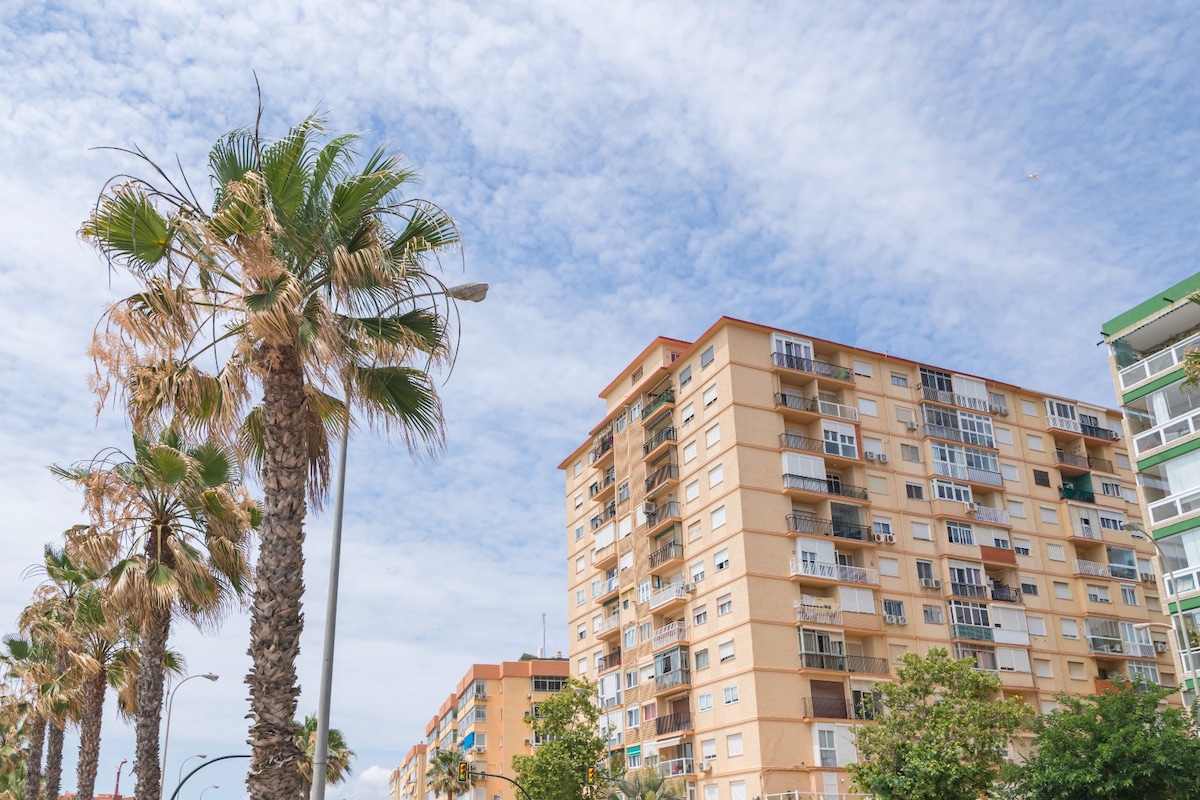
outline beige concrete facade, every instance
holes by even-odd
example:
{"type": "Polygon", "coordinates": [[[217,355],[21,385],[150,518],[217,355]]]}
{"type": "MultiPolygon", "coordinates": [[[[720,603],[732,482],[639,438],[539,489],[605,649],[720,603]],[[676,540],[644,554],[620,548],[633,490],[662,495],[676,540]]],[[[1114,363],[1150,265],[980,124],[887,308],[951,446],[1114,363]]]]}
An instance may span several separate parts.
{"type": "Polygon", "coordinates": [[[1005,695],[1019,696],[1037,710],[1050,709],[1056,692],[1092,693],[1110,676],[1137,672],[1169,686],[1178,680],[1163,630],[1141,625],[1164,617],[1117,412],[936,367],[723,317],[694,343],[658,338],[602,391],[606,413],[585,442],[559,466],[565,471],[571,672],[597,681],[608,742],[629,761],[685,779],[689,799],[746,800],[792,792],[833,795],[850,791],[844,767],[853,760],[852,726],[870,723],[872,687],[893,674],[898,655],[942,646],[1001,676],[1005,695]],[[1068,406],[1077,426],[1059,426],[1068,406]]]}
{"type": "MultiPolygon", "coordinates": [[[[426,769],[440,750],[451,748],[461,749],[475,771],[513,777],[512,756],[520,754],[533,754],[535,747],[527,721],[541,698],[559,689],[569,674],[569,665],[565,659],[525,658],[519,661],[473,665],[458,682],[454,690],[441,705],[426,727],[425,741],[414,746],[392,776],[392,800],[440,800],[429,792],[426,769]]],[[[470,800],[516,800],[517,790],[503,779],[490,777],[479,781],[464,797],[470,800]]]]}

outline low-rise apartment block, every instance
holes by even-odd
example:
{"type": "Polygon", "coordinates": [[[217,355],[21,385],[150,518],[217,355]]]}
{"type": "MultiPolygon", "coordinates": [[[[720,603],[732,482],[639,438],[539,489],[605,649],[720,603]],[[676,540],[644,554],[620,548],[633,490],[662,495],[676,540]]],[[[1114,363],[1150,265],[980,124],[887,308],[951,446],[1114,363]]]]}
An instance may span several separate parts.
{"type": "Polygon", "coordinates": [[[694,342],[657,338],[603,389],[604,417],[565,461],[571,670],[597,682],[608,744],[633,768],[651,766],[684,780],[688,800],[775,800],[786,793],[848,793],[845,766],[855,758],[852,726],[871,723],[875,685],[892,677],[899,654],[939,646],[1001,676],[1003,691],[1042,711],[1052,707],[1054,692],[1093,693],[1115,674],[1175,685],[1177,677],[1161,622],[1165,620],[1119,415],[1108,409],[930,365],[724,317],[694,342]]]}

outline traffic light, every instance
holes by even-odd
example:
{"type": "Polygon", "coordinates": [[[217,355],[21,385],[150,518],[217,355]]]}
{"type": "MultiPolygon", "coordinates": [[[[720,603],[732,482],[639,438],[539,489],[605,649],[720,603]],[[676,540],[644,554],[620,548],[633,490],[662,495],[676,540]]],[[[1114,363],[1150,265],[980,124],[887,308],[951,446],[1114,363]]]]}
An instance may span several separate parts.
{"type": "Polygon", "coordinates": [[[464,761],[460,761],[459,765],[458,778],[458,782],[467,782],[470,775],[470,768],[468,762],[464,761]]]}
{"type": "Polygon", "coordinates": [[[595,785],[596,781],[596,767],[588,767],[586,774],[586,781],[587,785],[595,785]]]}

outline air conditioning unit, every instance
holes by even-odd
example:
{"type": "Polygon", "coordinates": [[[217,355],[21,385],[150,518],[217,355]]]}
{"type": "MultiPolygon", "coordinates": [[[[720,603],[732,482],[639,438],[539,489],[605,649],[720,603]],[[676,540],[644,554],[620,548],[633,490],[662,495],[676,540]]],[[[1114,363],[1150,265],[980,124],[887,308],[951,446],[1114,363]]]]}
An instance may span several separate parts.
{"type": "Polygon", "coordinates": [[[903,615],[896,616],[897,625],[907,625],[908,621],[907,617],[903,615]]]}
{"type": "Polygon", "coordinates": [[[485,752],[486,748],[483,746],[476,746],[472,748],[472,753],[477,754],[481,754],[485,752]]]}
{"type": "Polygon", "coordinates": [[[685,593],[696,593],[696,584],[692,582],[688,582],[683,584],[683,589],[685,593]]]}
{"type": "Polygon", "coordinates": [[[975,502],[968,502],[964,504],[964,510],[966,514],[973,515],[977,513],[979,509],[979,504],[975,502]]]}
{"type": "Polygon", "coordinates": [[[871,461],[875,461],[878,456],[875,452],[866,451],[864,454],[866,460],[871,461]]]}
{"type": "Polygon", "coordinates": [[[526,719],[530,718],[532,716],[532,712],[530,711],[525,711],[523,715],[526,719]]]}
{"type": "Polygon", "coordinates": [[[880,453],[878,456],[879,463],[884,464],[888,463],[890,459],[888,455],[884,453],[880,453]]]}
{"type": "Polygon", "coordinates": [[[1169,646],[1167,642],[1160,641],[1156,641],[1154,644],[1154,648],[1156,652],[1163,653],[1168,652],[1169,646]]]}
{"type": "Polygon", "coordinates": [[[696,766],[700,772],[707,772],[711,771],[711,764],[703,761],[696,766]]]}
{"type": "Polygon", "coordinates": [[[906,425],[908,431],[917,431],[919,428],[919,423],[914,420],[909,420],[906,425]]]}
{"type": "Polygon", "coordinates": [[[875,542],[880,543],[885,542],[887,534],[881,533],[873,533],[872,535],[875,542]]]}
{"type": "Polygon", "coordinates": [[[884,542],[888,544],[895,544],[896,540],[896,535],[892,533],[884,534],[884,542]]]}
{"type": "Polygon", "coordinates": [[[1149,583],[1155,582],[1155,575],[1152,573],[1148,573],[1144,572],[1140,573],[1140,577],[1141,581],[1149,583]]]}
{"type": "Polygon", "coordinates": [[[645,501],[642,505],[642,510],[644,514],[649,515],[654,513],[657,508],[656,504],[650,501],[645,501]]]}
{"type": "Polygon", "coordinates": [[[921,578],[919,582],[922,588],[939,589],[941,588],[941,583],[939,579],[929,578],[921,578]]]}
{"type": "Polygon", "coordinates": [[[884,615],[884,620],[885,624],[898,624],[899,617],[895,615],[889,614],[884,615]]]}
{"type": "Polygon", "coordinates": [[[989,404],[989,413],[996,414],[1003,416],[1007,416],[1009,412],[1006,406],[998,406],[993,404],[989,404]]]}

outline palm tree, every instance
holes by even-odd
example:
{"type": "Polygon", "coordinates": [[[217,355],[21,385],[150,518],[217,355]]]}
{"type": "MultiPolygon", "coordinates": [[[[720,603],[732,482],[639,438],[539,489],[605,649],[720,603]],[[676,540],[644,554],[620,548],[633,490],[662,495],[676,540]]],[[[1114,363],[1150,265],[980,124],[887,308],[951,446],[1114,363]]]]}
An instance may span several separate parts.
{"type": "Polygon", "coordinates": [[[153,439],[134,434],[132,456],[111,448],[84,465],[51,468],[57,476],[82,487],[92,525],[69,531],[68,543],[88,564],[106,566],[107,589],[114,607],[129,615],[140,631],[135,715],[137,800],[160,799],[159,737],[166,666],[169,662],[167,644],[173,618],[182,617],[203,628],[214,629],[228,609],[248,589],[250,578],[246,554],[250,532],[258,523],[260,511],[241,486],[232,453],[214,444],[190,445],[172,428],[153,439]]]}
{"type": "MultiPolygon", "coordinates": [[[[310,795],[313,778],[313,762],[316,750],[317,719],[316,715],[307,715],[302,723],[295,722],[296,743],[302,755],[298,763],[303,780],[302,792],[299,796],[301,800],[306,800],[310,795]]],[[[326,783],[332,785],[342,783],[348,778],[352,771],[350,763],[356,754],[349,749],[340,730],[330,728],[328,732],[328,757],[326,771],[326,783]]]]}
{"type": "Polygon", "coordinates": [[[346,431],[355,412],[372,427],[399,433],[410,447],[439,448],[443,431],[440,403],[428,369],[452,362],[454,303],[426,264],[460,241],[453,219],[432,203],[399,196],[415,175],[398,157],[379,149],[356,165],[356,136],[325,137],[322,120],[310,116],[275,143],[264,140],[256,129],[238,129],[219,140],[210,153],[209,170],[216,197],[209,213],[184,180],[180,189],[146,158],[164,185],[133,179],[107,187],[81,232],[111,263],[126,267],[141,284],[141,292],[115,304],[104,316],[93,345],[101,402],[115,386],[137,428],[170,420],[241,444],[262,470],[265,511],[252,612],[249,676],[252,759],[247,785],[253,800],[292,800],[301,789],[293,730],[298,692],[295,666],[302,626],[304,520],[308,503],[319,504],[327,487],[331,434],[346,431]]]}
{"type": "Polygon", "coordinates": [[[434,796],[443,796],[448,800],[454,800],[455,797],[464,793],[475,784],[476,780],[472,771],[468,770],[468,780],[464,782],[458,780],[460,763],[464,760],[464,754],[458,749],[444,749],[438,751],[425,772],[429,790],[433,792],[434,796]]]}
{"type": "Polygon", "coordinates": [[[24,728],[27,740],[27,748],[23,784],[25,800],[38,800],[43,778],[43,761],[46,738],[47,719],[42,691],[44,684],[53,681],[53,659],[52,646],[35,633],[27,639],[12,635],[4,637],[0,660],[7,666],[9,677],[18,684],[18,695],[15,699],[24,714],[24,728]]]}
{"type": "Polygon", "coordinates": [[[608,800],[682,800],[682,788],[678,780],[667,780],[656,768],[648,767],[638,771],[626,773],[625,777],[616,780],[614,788],[609,791],[608,800]]]}

